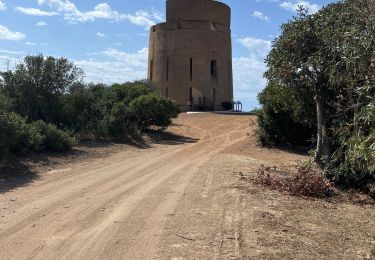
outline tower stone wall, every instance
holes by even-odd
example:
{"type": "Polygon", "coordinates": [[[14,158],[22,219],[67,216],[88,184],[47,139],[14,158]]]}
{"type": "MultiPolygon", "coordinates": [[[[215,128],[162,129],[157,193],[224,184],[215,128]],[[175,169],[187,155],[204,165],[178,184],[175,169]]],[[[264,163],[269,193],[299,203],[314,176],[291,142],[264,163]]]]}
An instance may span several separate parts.
{"type": "Polygon", "coordinates": [[[162,96],[175,100],[182,111],[195,110],[222,110],[222,102],[231,102],[233,97],[232,60],[231,33],[230,28],[231,12],[229,7],[221,2],[210,0],[167,0],[167,9],[166,22],[152,26],[150,31],[148,79],[153,82],[162,96]]]}

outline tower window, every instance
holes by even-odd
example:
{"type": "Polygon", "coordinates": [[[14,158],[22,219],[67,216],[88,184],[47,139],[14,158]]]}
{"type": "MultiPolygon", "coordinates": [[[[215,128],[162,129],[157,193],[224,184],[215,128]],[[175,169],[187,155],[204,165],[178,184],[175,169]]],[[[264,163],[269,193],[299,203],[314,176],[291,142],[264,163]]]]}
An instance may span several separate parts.
{"type": "Polygon", "coordinates": [[[214,103],[216,99],[216,90],[217,89],[213,88],[213,99],[214,103]]]}
{"type": "Polygon", "coordinates": [[[167,86],[166,91],[166,98],[169,98],[169,90],[167,86]]]}
{"type": "Polygon", "coordinates": [[[190,58],[190,81],[194,80],[193,79],[193,60],[194,59],[190,58]]]}
{"type": "Polygon", "coordinates": [[[177,27],[178,29],[182,29],[183,23],[183,18],[180,17],[178,20],[177,27]]]}
{"type": "Polygon", "coordinates": [[[215,60],[211,60],[211,67],[210,65],[211,69],[210,68],[211,75],[211,79],[215,80],[216,82],[217,80],[217,61],[215,60]]]}
{"type": "Polygon", "coordinates": [[[189,90],[189,100],[192,101],[193,99],[192,91],[192,87],[190,87],[189,90]]]}
{"type": "Polygon", "coordinates": [[[170,80],[169,79],[169,58],[167,58],[166,63],[166,81],[170,80]]]}
{"type": "Polygon", "coordinates": [[[150,79],[152,82],[153,78],[153,60],[150,60],[150,79]]]}
{"type": "MultiPolygon", "coordinates": [[[[233,81],[232,76],[233,78],[232,73],[232,64],[230,59],[228,62],[228,72],[229,86],[231,86],[232,86],[233,81]]],[[[230,87],[229,90],[229,95],[231,98],[232,94],[232,88],[230,87]]]]}
{"type": "Polygon", "coordinates": [[[231,61],[228,61],[228,77],[229,85],[231,85],[231,61]]]}

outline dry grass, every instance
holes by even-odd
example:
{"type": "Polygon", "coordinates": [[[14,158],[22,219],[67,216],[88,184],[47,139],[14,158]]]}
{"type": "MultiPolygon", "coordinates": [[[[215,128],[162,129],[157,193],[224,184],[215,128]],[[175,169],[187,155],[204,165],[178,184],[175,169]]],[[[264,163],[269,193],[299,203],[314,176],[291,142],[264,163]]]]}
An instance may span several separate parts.
{"type": "Polygon", "coordinates": [[[249,180],[257,185],[261,185],[270,189],[289,194],[293,196],[300,197],[323,199],[333,199],[337,202],[349,202],[362,205],[367,204],[374,205],[375,189],[370,189],[370,192],[366,192],[356,189],[341,189],[340,187],[336,187],[333,183],[326,179],[321,170],[310,163],[304,163],[299,162],[296,166],[291,167],[287,169],[278,169],[277,166],[269,167],[270,166],[261,165],[258,170],[257,175],[253,178],[247,179],[249,180]]]}
{"type": "Polygon", "coordinates": [[[258,169],[258,173],[255,179],[255,183],[260,184],[269,188],[283,192],[287,192],[293,196],[298,196],[318,198],[326,198],[331,197],[335,194],[335,190],[332,183],[325,178],[319,170],[314,168],[311,164],[305,164],[307,165],[297,167],[297,171],[286,174],[280,171],[278,171],[276,166],[272,167],[267,167],[263,165],[258,169]]]}
{"type": "Polygon", "coordinates": [[[369,189],[368,195],[375,200],[375,184],[373,183],[368,185],[368,191],[369,189]]]}

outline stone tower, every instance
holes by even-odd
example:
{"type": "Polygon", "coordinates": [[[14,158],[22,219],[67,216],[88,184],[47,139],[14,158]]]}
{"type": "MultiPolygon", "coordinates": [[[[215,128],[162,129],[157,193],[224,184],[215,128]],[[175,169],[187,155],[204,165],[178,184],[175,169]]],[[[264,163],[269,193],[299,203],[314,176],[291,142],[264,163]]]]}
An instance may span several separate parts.
{"type": "Polygon", "coordinates": [[[210,0],[167,0],[166,22],[152,26],[150,32],[149,50],[148,79],[154,83],[162,96],[175,100],[182,111],[197,110],[222,110],[222,102],[231,102],[233,98],[232,55],[230,22],[231,18],[231,11],[229,7],[221,2],[210,0]]]}

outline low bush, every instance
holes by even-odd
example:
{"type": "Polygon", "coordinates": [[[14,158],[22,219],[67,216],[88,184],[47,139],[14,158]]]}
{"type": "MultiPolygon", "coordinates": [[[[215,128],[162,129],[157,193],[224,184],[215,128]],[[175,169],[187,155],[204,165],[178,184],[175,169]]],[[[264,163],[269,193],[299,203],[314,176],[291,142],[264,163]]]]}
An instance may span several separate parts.
{"type": "Polygon", "coordinates": [[[76,143],[75,139],[70,132],[58,129],[55,125],[47,123],[43,121],[39,120],[31,124],[32,128],[35,128],[36,130],[43,138],[41,144],[42,148],[51,150],[62,151],[68,150],[72,148],[76,143]]]}
{"type": "Polygon", "coordinates": [[[40,151],[44,149],[48,149],[61,151],[70,149],[76,142],[69,132],[58,129],[55,125],[44,123],[46,122],[40,121],[31,123],[27,123],[26,119],[15,113],[12,112],[8,113],[0,113],[0,162],[6,159],[9,153],[17,155],[22,155],[34,151],[40,151]]]}
{"type": "Polygon", "coordinates": [[[168,126],[171,122],[171,118],[176,118],[179,112],[179,109],[175,102],[168,99],[163,98],[156,94],[150,94],[141,96],[132,101],[129,105],[129,110],[131,121],[135,123],[140,130],[146,130],[153,126],[164,128],[168,126]]]}
{"type": "MultiPolygon", "coordinates": [[[[144,129],[139,129],[138,119],[139,111],[130,115],[129,108],[131,102],[142,96],[152,95],[153,91],[149,83],[145,81],[137,81],[120,84],[114,84],[110,86],[103,84],[98,84],[78,85],[71,89],[69,93],[65,97],[65,106],[64,110],[67,112],[66,123],[62,124],[67,128],[82,136],[90,136],[100,140],[118,140],[122,141],[127,139],[136,132],[144,129]]],[[[148,114],[158,116],[157,113],[151,112],[148,114]]],[[[156,118],[154,121],[158,121],[156,118]]]]}
{"type": "Polygon", "coordinates": [[[11,152],[20,155],[35,150],[39,150],[41,145],[43,141],[43,137],[36,127],[27,123],[26,119],[15,113],[0,113],[0,159],[2,160],[6,158],[9,152],[11,152]]]}
{"type": "Polygon", "coordinates": [[[276,167],[273,171],[270,167],[266,167],[262,165],[258,170],[258,174],[254,182],[282,192],[287,192],[293,196],[301,196],[319,198],[324,198],[332,196],[334,192],[333,185],[325,178],[323,174],[313,169],[311,165],[299,166],[297,172],[293,173],[289,173],[285,176],[282,176],[276,169],[276,167]]]}

